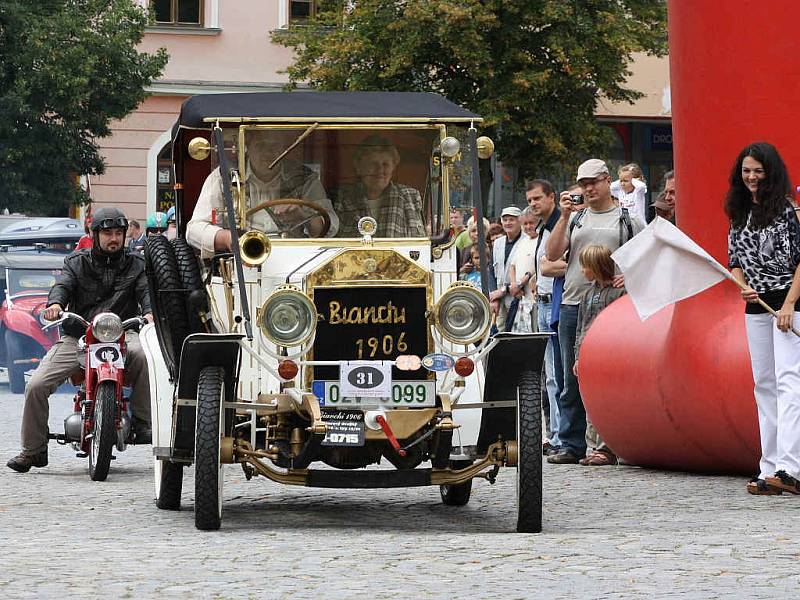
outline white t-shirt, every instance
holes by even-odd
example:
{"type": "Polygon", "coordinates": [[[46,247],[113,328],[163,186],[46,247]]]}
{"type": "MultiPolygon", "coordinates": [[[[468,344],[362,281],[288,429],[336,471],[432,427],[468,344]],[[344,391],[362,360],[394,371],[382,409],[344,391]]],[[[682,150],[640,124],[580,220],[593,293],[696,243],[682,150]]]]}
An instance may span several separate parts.
{"type": "Polygon", "coordinates": [[[643,223],[646,223],[646,203],[647,187],[646,183],[639,179],[634,178],[630,181],[634,187],[633,192],[627,193],[623,190],[619,180],[612,182],[611,187],[611,195],[617,198],[621,207],[627,208],[632,219],[637,219],[643,223]]]}
{"type": "Polygon", "coordinates": [[[547,241],[551,233],[551,231],[545,228],[543,223],[539,229],[539,236],[541,239],[538,252],[536,256],[536,264],[538,265],[537,274],[537,285],[536,283],[537,294],[542,295],[551,295],[553,291],[554,278],[547,276],[541,274],[541,262],[546,253],[546,249],[547,241]]]}
{"type": "MultiPolygon", "coordinates": [[[[512,260],[515,267],[516,283],[521,283],[525,278],[525,272],[530,273],[533,277],[535,268],[535,256],[537,239],[529,237],[523,233],[517,244],[515,255],[512,260]]],[[[533,295],[532,286],[533,281],[529,281],[529,283],[525,286],[524,293],[527,298],[532,299],[533,295]]]]}

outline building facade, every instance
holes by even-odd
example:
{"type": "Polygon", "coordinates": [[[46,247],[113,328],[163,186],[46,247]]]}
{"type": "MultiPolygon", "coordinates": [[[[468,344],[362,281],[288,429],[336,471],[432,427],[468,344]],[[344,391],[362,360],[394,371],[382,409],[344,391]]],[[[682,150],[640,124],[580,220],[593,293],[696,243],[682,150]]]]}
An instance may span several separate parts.
{"type": "MultiPolygon", "coordinates": [[[[94,206],[112,205],[119,207],[131,218],[142,219],[156,210],[166,211],[174,199],[170,149],[171,128],[185,98],[200,93],[279,91],[289,80],[283,70],[291,63],[293,51],[270,42],[270,32],[287,27],[291,21],[307,19],[314,11],[314,0],[136,0],[153,7],[156,23],[147,29],[140,50],[151,52],[165,46],[170,58],[161,78],[148,88],[150,95],[133,113],[111,125],[112,135],[99,142],[107,167],[103,175],[88,178],[94,206]]],[[[633,105],[620,105],[599,101],[597,117],[615,130],[618,142],[608,150],[608,158],[614,166],[633,160],[642,164],[649,182],[656,181],[671,164],[671,115],[669,105],[669,77],[667,60],[638,55],[632,67],[630,86],[645,93],[645,97],[633,105]]],[[[499,207],[521,202],[525,195],[514,171],[497,162],[495,181],[489,201],[490,211],[499,213],[499,207]]],[[[568,174],[551,176],[559,188],[568,174]]]]}

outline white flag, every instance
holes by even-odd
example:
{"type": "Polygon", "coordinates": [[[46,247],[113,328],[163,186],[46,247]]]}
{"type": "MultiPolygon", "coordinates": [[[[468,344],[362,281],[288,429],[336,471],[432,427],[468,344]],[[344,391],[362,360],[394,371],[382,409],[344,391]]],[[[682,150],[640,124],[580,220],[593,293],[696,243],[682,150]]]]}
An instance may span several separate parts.
{"type": "Polygon", "coordinates": [[[625,277],[625,287],[641,319],[644,320],[665,306],[699,293],[727,278],[733,280],[733,276],[702,248],[668,221],[657,216],[645,229],[613,253],[612,257],[625,277]]]}

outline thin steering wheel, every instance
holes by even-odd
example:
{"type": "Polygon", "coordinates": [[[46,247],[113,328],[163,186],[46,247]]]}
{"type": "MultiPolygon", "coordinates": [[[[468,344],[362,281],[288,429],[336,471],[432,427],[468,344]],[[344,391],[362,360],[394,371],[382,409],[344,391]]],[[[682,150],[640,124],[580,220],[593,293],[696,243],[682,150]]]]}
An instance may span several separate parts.
{"type": "MultiPolygon", "coordinates": [[[[300,206],[312,209],[323,219],[323,227],[318,237],[325,237],[330,229],[331,223],[330,218],[325,208],[315,202],[308,200],[296,198],[279,198],[263,202],[251,208],[246,211],[246,218],[259,211],[279,205],[289,205],[300,206]]],[[[293,225],[287,228],[283,228],[277,223],[278,229],[278,233],[285,233],[297,227],[299,225],[293,225]]],[[[314,217],[310,217],[301,223],[302,224],[314,217]]]]}

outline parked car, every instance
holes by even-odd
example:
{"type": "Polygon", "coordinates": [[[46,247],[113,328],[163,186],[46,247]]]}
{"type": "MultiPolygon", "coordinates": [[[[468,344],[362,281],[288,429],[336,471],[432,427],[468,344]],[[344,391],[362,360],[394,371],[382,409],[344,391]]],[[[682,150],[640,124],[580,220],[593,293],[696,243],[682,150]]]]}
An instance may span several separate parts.
{"type": "Polygon", "coordinates": [[[10,388],[13,393],[23,393],[25,385],[25,372],[37,366],[40,360],[58,338],[58,329],[43,332],[41,314],[46,304],[48,294],[63,266],[66,253],[20,250],[7,250],[0,253],[0,268],[2,303],[0,307],[0,363],[7,368],[10,388]]]}
{"type": "Polygon", "coordinates": [[[27,218],[13,222],[0,231],[0,246],[15,246],[13,247],[43,245],[50,249],[69,251],[74,250],[76,243],[84,233],[84,228],[80,221],[74,219],[57,217],[42,217],[40,218],[27,218]]]}
{"type": "Polygon", "coordinates": [[[519,532],[540,532],[542,502],[540,376],[547,334],[500,334],[490,339],[491,312],[486,296],[476,287],[457,280],[457,250],[448,233],[451,191],[481,207],[480,164],[491,156],[492,140],[475,138],[480,117],[434,94],[306,92],[197,96],[185,102],[172,139],[179,237],[148,236],[145,255],[155,322],[140,333],[150,372],[157,507],[174,510],[180,507],[183,467],[194,463],[194,516],[199,530],[221,527],[225,467],[237,463],[248,479],[258,474],[281,484],[333,488],[397,488],[435,485],[444,505],[466,505],[475,477],[494,482],[504,467],[516,467],[518,498],[510,509],[519,532]],[[212,220],[230,230],[234,252],[208,252],[201,264],[184,236],[201,190],[219,190],[226,203],[209,210],[212,220]],[[297,178],[318,191],[317,201],[291,194],[262,196],[250,178],[254,166],[270,165],[298,190],[297,178]],[[391,195],[389,214],[364,206],[360,196],[376,179],[391,195]],[[302,221],[284,218],[286,206],[302,221]],[[333,468],[309,468],[318,462],[333,468]]]}

